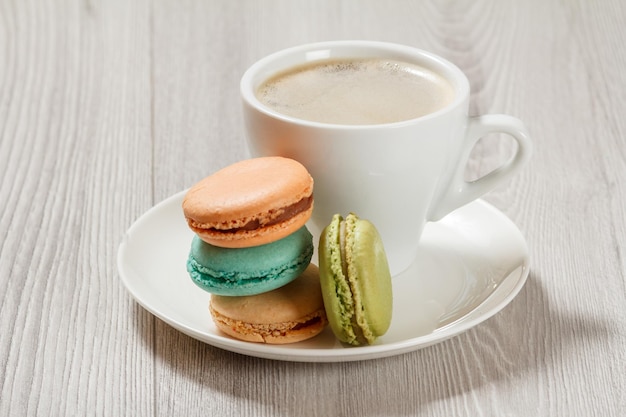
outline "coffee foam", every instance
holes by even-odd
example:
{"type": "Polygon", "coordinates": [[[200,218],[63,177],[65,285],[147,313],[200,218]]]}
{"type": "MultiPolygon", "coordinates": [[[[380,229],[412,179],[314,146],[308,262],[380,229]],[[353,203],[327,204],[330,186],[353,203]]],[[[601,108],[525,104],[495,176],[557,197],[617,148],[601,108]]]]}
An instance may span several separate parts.
{"type": "Polygon", "coordinates": [[[257,98],[267,106],[280,113],[297,118],[325,123],[346,124],[376,124],[391,123],[416,118],[437,111],[452,102],[454,95],[453,87],[440,75],[421,66],[393,60],[368,59],[364,60],[337,60],[311,64],[293,69],[269,79],[257,90],[257,98]]]}

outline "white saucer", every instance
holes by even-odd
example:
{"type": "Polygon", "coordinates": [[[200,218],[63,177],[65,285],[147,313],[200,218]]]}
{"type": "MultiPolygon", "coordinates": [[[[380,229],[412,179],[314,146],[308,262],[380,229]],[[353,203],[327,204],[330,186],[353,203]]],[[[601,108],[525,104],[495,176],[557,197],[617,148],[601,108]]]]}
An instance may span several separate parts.
{"type": "Polygon", "coordinates": [[[390,356],[416,350],[445,340],[469,329],[497,313],[513,299],[524,285],[529,271],[529,257],[526,242],[518,229],[505,215],[484,201],[479,200],[455,211],[440,221],[426,226],[421,242],[419,254],[413,266],[393,279],[394,305],[392,324],[388,332],[372,346],[348,347],[337,342],[329,328],[313,339],[290,345],[269,345],[238,341],[219,332],[213,324],[208,309],[210,295],[196,286],[187,275],[185,266],[192,237],[182,213],[181,205],[184,191],[160,203],[148,211],[130,227],[118,250],[118,267],[123,283],[139,304],[164,321],[187,335],[217,347],[246,355],[288,361],[329,362],[363,360],[390,356]]]}

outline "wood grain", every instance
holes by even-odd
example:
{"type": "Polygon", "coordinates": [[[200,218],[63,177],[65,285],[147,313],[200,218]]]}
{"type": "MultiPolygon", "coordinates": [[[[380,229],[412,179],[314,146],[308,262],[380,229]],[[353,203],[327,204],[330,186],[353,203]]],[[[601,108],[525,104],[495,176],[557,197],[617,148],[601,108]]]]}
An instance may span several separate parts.
{"type": "MultiPolygon", "coordinates": [[[[626,414],[626,187],[626,93],[625,4],[620,1],[389,1],[183,1],[0,0],[0,357],[0,415],[307,416],[527,416],[620,416],[626,414]],[[485,198],[509,216],[524,231],[533,261],[529,283],[509,306],[486,322],[453,339],[410,354],[366,362],[331,364],[303,364],[262,360],[220,350],[181,334],[140,307],[121,285],[116,267],[116,250],[128,226],[148,208],[213,171],[246,156],[237,82],[250,64],[272,51],[306,42],[353,38],[398,42],[433,51],[453,61],[468,74],[472,87],[471,113],[510,113],[527,122],[536,149],[530,166],[509,185],[493,191],[485,198]]],[[[496,135],[485,138],[475,149],[467,175],[479,176],[504,161],[514,148],[510,140],[496,135]]]]}

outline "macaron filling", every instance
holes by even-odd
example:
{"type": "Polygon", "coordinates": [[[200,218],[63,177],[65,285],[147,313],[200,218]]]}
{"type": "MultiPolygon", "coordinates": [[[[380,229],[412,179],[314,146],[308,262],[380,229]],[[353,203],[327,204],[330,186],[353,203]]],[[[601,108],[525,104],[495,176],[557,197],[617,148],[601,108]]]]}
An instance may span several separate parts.
{"type": "Polygon", "coordinates": [[[269,212],[261,213],[248,219],[241,219],[213,224],[201,223],[189,218],[187,219],[190,227],[193,231],[198,232],[207,231],[217,233],[234,233],[242,231],[251,231],[281,223],[292,218],[300,213],[310,210],[313,204],[313,195],[311,194],[295,203],[283,208],[269,210],[269,212]]]}
{"type": "Polygon", "coordinates": [[[249,323],[227,317],[221,314],[210,305],[210,310],[213,318],[220,327],[228,329],[238,335],[245,337],[253,336],[259,338],[258,342],[267,342],[271,338],[285,337],[294,332],[306,332],[310,329],[315,332],[318,332],[320,327],[322,328],[327,324],[325,312],[321,310],[312,313],[297,320],[288,322],[276,323],[249,323]]]}
{"type": "Polygon", "coordinates": [[[342,260],[342,267],[349,286],[354,304],[354,313],[351,318],[352,329],[355,340],[349,343],[359,345],[372,343],[377,338],[369,331],[367,323],[363,315],[364,308],[361,299],[358,283],[358,274],[354,266],[355,265],[353,253],[354,249],[356,221],[357,217],[351,213],[340,224],[340,244],[342,260]]]}
{"type": "MultiPolygon", "coordinates": [[[[347,246],[347,228],[346,226],[347,220],[339,222],[339,251],[343,276],[347,278],[348,289],[352,295],[352,300],[358,299],[358,289],[354,284],[354,278],[350,279],[348,263],[348,252],[352,253],[352,247],[347,246]]],[[[358,311],[361,310],[358,303],[354,307],[354,314],[351,315],[350,320],[350,324],[355,342],[349,342],[352,344],[364,344],[369,343],[363,332],[362,328],[357,319],[358,311]]]]}
{"type": "Polygon", "coordinates": [[[351,344],[356,344],[357,337],[354,331],[355,325],[355,306],[353,294],[347,278],[347,269],[345,249],[345,225],[341,216],[335,215],[325,231],[323,242],[319,244],[326,251],[328,258],[326,263],[324,258],[320,258],[320,265],[325,265],[329,270],[323,285],[328,286],[328,292],[323,292],[329,320],[334,332],[341,341],[351,344]],[[335,311],[338,314],[328,314],[328,310],[335,311]]]}

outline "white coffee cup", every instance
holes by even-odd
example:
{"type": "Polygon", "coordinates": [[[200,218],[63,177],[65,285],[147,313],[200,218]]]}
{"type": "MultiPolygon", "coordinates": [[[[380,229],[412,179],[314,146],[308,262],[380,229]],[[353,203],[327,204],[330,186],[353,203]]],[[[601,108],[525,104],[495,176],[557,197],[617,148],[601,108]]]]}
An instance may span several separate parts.
{"type": "Polygon", "coordinates": [[[252,156],[280,155],[298,160],[309,170],[315,181],[314,192],[315,205],[312,222],[320,229],[329,223],[334,213],[345,215],[351,212],[371,221],[380,232],[387,253],[392,274],[396,275],[410,266],[416,256],[421,234],[426,221],[437,221],[452,211],[476,199],[517,174],[530,157],[533,145],[521,120],[505,115],[468,116],[470,89],[468,79],[459,68],[446,60],[428,52],[402,45],[369,41],[333,41],[298,46],[269,55],[252,65],[244,74],[240,83],[248,145],[252,156]],[[271,77],[297,66],[330,59],[356,59],[379,58],[412,63],[427,68],[444,77],[454,89],[453,100],[443,108],[423,116],[393,123],[351,125],[316,122],[285,115],[261,103],[256,94],[258,87],[271,77]],[[495,132],[509,134],[518,144],[515,154],[497,169],[474,181],[465,181],[464,174],[471,151],[480,138],[495,132]]]}

